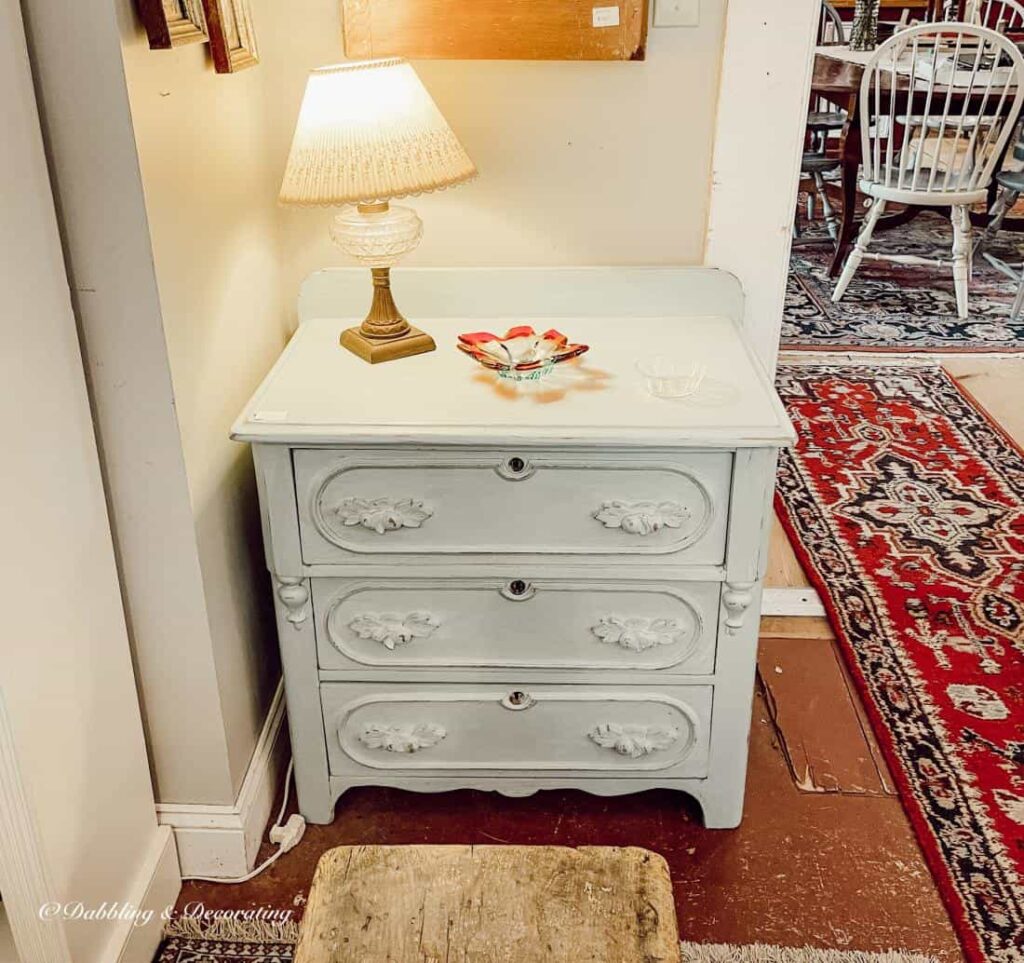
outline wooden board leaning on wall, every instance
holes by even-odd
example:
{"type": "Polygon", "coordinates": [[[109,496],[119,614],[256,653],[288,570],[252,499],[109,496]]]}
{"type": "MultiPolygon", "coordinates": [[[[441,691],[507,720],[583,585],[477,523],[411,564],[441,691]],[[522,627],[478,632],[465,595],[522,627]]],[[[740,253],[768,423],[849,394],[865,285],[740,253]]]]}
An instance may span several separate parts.
{"type": "Polygon", "coordinates": [[[647,28],[647,0],[484,0],[474,0],[469,5],[463,0],[341,0],[345,55],[351,59],[396,56],[417,59],[630,60],[644,60],[647,28]]]}

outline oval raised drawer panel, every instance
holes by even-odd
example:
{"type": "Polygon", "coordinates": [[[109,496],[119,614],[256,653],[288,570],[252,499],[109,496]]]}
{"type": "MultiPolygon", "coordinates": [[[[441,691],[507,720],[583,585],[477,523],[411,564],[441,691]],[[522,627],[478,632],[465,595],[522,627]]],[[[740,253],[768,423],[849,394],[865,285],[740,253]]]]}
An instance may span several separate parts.
{"type": "Polygon", "coordinates": [[[692,564],[720,564],[723,559],[733,454],[726,452],[688,452],[674,456],[636,455],[583,451],[510,454],[496,451],[426,452],[297,450],[293,452],[303,559],[308,564],[340,564],[382,555],[483,556],[556,554],[618,556],[628,564],[650,555],[675,557],[692,564]]]}
{"type": "Polygon", "coordinates": [[[623,687],[454,685],[441,684],[409,686],[371,683],[330,683],[320,685],[331,772],[334,776],[384,770],[412,772],[512,772],[655,773],[676,777],[699,777],[706,774],[712,686],[623,687]]]}
{"type": "Polygon", "coordinates": [[[417,669],[490,669],[659,670],[684,674],[713,672],[720,589],[719,583],[508,578],[452,578],[438,579],[363,578],[359,579],[320,578],[312,580],[319,664],[322,670],[352,671],[383,667],[417,669]]]}

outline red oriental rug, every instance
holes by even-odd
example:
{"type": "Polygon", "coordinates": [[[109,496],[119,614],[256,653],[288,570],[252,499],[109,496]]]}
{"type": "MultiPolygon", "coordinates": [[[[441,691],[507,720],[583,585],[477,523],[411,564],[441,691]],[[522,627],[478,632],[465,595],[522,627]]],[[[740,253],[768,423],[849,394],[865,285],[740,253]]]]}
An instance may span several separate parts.
{"type": "Polygon", "coordinates": [[[801,561],[822,598],[901,793],[902,799],[970,961],[1024,961],[1024,455],[944,371],[936,367],[792,365],[779,368],[778,387],[799,435],[798,446],[780,459],[777,510],[801,561]]]}

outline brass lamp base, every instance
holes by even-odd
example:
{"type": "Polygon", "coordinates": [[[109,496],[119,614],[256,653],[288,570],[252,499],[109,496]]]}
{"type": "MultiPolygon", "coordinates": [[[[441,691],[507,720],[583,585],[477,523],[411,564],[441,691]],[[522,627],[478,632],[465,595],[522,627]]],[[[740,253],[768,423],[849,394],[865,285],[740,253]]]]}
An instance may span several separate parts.
{"type": "Polygon", "coordinates": [[[340,337],[341,345],[367,362],[374,364],[398,359],[435,350],[436,344],[431,336],[411,326],[398,310],[390,291],[390,268],[372,268],[374,291],[373,300],[367,317],[359,327],[345,330],[340,337]]]}
{"type": "Polygon", "coordinates": [[[341,345],[367,362],[374,364],[398,359],[435,350],[436,344],[431,336],[409,325],[408,333],[400,337],[387,340],[383,340],[367,337],[360,328],[351,328],[344,331],[340,339],[341,345]]]}

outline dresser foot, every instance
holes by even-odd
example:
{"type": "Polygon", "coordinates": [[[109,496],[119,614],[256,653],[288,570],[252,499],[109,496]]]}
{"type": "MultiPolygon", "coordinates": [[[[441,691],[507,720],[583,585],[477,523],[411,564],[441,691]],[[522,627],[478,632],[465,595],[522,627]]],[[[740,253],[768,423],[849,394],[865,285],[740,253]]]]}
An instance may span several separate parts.
{"type": "Polygon", "coordinates": [[[335,804],[338,797],[326,790],[322,793],[307,794],[300,794],[299,810],[307,823],[322,825],[327,825],[333,822],[335,814],[335,804]],[[315,798],[309,799],[310,794],[315,798]]]}
{"type": "Polygon", "coordinates": [[[742,789],[740,791],[719,789],[709,785],[706,789],[695,795],[701,807],[705,829],[733,829],[738,827],[742,821],[744,796],[742,789]]]}

